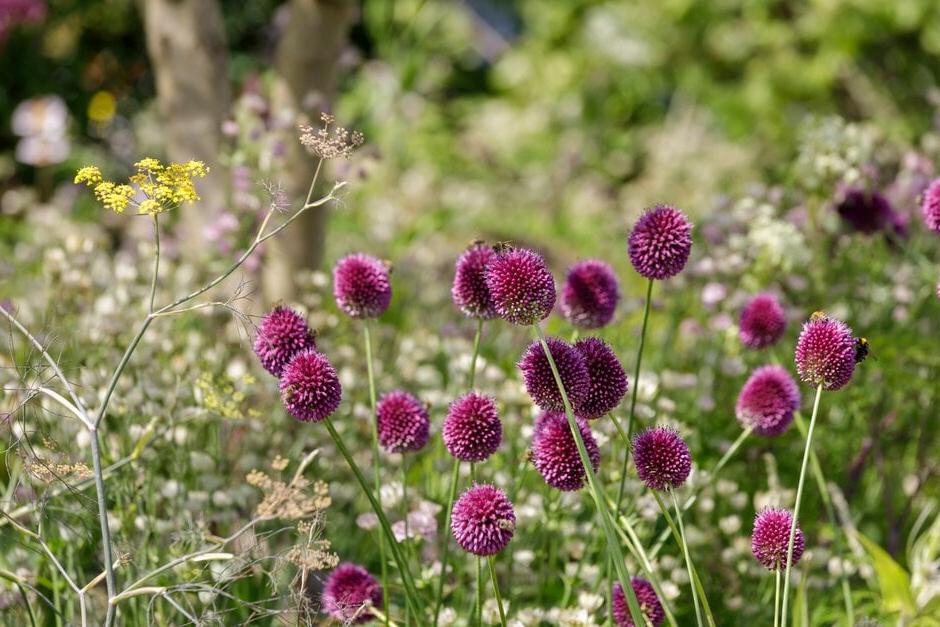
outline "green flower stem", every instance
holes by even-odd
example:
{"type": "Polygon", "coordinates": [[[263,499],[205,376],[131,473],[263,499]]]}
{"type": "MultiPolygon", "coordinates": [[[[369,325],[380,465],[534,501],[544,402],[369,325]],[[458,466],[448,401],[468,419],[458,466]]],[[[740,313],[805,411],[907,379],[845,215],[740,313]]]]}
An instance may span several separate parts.
{"type": "MultiPolygon", "coordinates": [[[[406,560],[410,560],[412,557],[410,546],[408,545],[409,537],[408,509],[407,476],[406,459],[403,453],[401,467],[402,497],[402,513],[404,525],[404,539],[402,544],[405,544],[404,552],[406,560]]],[[[406,605],[404,619],[404,623],[405,627],[409,627],[410,623],[410,613],[406,605]]]]}
{"type": "MultiPolygon", "coordinates": [[[[364,341],[366,356],[370,401],[372,416],[371,424],[372,438],[372,457],[374,476],[373,488],[375,500],[381,503],[381,477],[377,422],[377,407],[376,390],[373,361],[370,324],[367,319],[363,325],[364,341]]],[[[381,582],[383,591],[389,591],[388,582],[386,544],[380,532],[378,540],[380,553],[381,573],[381,582]]],[[[387,592],[383,596],[383,610],[386,620],[389,613],[389,596],[387,592]]],[[[395,543],[394,537],[388,541],[395,543]]]]}
{"type": "Polygon", "coordinates": [[[793,549],[807,467],[812,447],[812,439],[818,414],[823,385],[821,384],[817,386],[812,415],[807,433],[805,446],[798,483],[796,497],[788,543],[785,577],[783,584],[782,615],[781,625],[787,625],[788,603],[793,549]]]}
{"type": "Polygon", "coordinates": [[[608,555],[613,561],[620,583],[623,588],[633,621],[638,625],[644,624],[644,617],[631,584],[631,578],[626,565],[622,548],[619,543],[604,495],[604,491],[593,469],[576,421],[572,408],[555,362],[540,326],[537,322],[533,326],[548,361],[564,404],[566,417],[576,445],[606,537],[608,555]]]}
{"type": "Polygon", "coordinates": [[[476,624],[480,627],[483,625],[482,617],[483,593],[482,558],[478,555],[476,558],[476,624]]]}
{"type": "Polygon", "coordinates": [[[330,435],[336,446],[354,474],[361,488],[366,495],[374,512],[379,520],[380,528],[390,549],[393,557],[400,572],[405,591],[406,603],[410,608],[412,614],[418,619],[423,615],[419,604],[417,590],[406,562],[395,539],[389,522],[380,504],[348,449],[335,429],[329,416],[323,420],[330,435]]]}
{"type": "Polygon", "coordinates": [[[780,569],[775,570],[775,587],[774,610],[774,618],[773,627],[779,627],[779,605],[780,599],[781,577],[780,569]]]}
{"type": "Polygon", "coordinates": [[[694,582],[691,559],[687,540],[684,531],[684,527],[679,503],[674,491],[670,489],[669,492],[674,506],[680,534],[682,541],[682,547],[683,553],[690,579],[693,600],[698,626],[702,627],[703,623],[701,613],[700,604],[694,582]]]}
{"type": "Polygon", "coordinates": [[[476,365],[478,358],[483,326],[483,319],[478,319],[476,331],[473,344],[473,350],[470,365],[468,387],[471,392],[474,388],[475,382],[476,365]]]}
{"type": "Polygon", "coordinates": [[[444,583],[447,570],[449,554],[451,533],[450,533],[452,509],[456,499],[457,489],[459,478],[460,461],[455,458],[451,475],[450,489],[445,517],[445,524],[442,535],[443,537],[443,547],[441,573],[439,578],[435,604],[433,627],[437,627],[442,603],[444,583]]]}
{"type": "Polygon", "coordinates": [[[506,620],[503,603],[498,584],[498,580],[495,567],[495,561],[494,556],[489,556],[488,559],[489,569],[500,618],[500,623],[502,627],[506,627],[506,620]]]}

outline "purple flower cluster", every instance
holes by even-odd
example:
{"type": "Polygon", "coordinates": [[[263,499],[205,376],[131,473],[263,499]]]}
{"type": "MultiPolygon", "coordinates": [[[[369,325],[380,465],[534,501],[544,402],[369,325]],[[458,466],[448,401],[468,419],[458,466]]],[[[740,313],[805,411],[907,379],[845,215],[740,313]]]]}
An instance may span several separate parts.
{"type": "Polygon", "coordinates": [[[620,403],[629,388],[627,376],[619,360],[609,345],[598,337],[588,337],[575,342],[575,348],[583,358],[588,375],[589,383],[587,391],[576,407],[578,414],[587,419],[594,419],[604,415],[616,408],[620,403]]]}
{"type": "Polygon", "coordinates": [[[842,219],[855,231],[866,234],[870,234],[890,230],[901,236],[905,235],[907,230],[906,222],[902,216],[896,212],[888,199],[879,192],[856,188],[851,188],[844,192],[843,196],[836,206],[836,210],[842,219]]]}
{"type": "Polygon", "coordinates": [[[618,281],[612,268],[604,262],[592,259],[580,262],[571,267],[561,291],[560,308],[562,314],[572,325],[586,329],[595,329],[606,325],[613,319],[620,297],[618,281]]]}
{"type": "MultiPolygon", "coordinates": [[[[755,519],[752,537],[752,553],[761,565],[772,571],[785,571],[786,565],[790,531],[793,521],[792,513],[784,509],[767,508],[758,513],[755,519]]],[[[804,537],[801,529],[797,526],[794,541],[792,556],[792,565],[797,565],[804,551],[804,537]]]]}
{"type": "Polygon", "coordinates": [[[390,392],[382,396],[376,406],[376,414],[379,443],[391,453],[400,453],[418,451],[428,442],[430,421],[427,407],[411,394],[400,390],[390,392]]]}
{"type": "Polygon", "coordinates": [[[770,294],[759,294],[749,301],[742,311],[740,319],[739,330],[740,339],[745,346],[754,349],[763,349],[775,344],[784,334],[787,323],[785,311],[776,298],[770,294]]]}
{"type": "Polygon", "coordinates": [[[451,405],[443,426],[442,435],[446,448],[452,456],[461,461],[474,463],[484,461],[497,450],[502,440],[502,427],[495,402],[492,398],[475,392],[471,392],[455,400],[451,405]]]}
{"type": "Polygon", "coordinates": [[[265,316],[258,327],[253,348],[263,367],[275,377],[280,377],[284,369],[293,356],[304,350],[315,348],[315,337],[302,316],[291,308],[278,306],[265,316]]]}
{"type": "Polygon", "coordinates": [[[476,242],[461,255],[456,262],[455,275],[451,291],[453,302],[466,316],[481,319],[490,319],[498,316],[486,280],[486,266],[497,255],[492,247],[488,246],[481,242],[476,242]]]}
{"type": "Polygon", "coordinates": [[[487,263],[485,275],[486,285],[490,293],[497,314],[505,320],[513,324],[524,326],[532,325],[547,317],[551,312],[555,304],[556,294],[554,279],[541,256],[531,250],[523,249],[515,249],[499,253],[487,263]]]}
{"type": "Polygon", "coordinates": [[[390,303],[392,294],[388,264],[367,254],[357,253],[345,257],[339,260],[334,269],[334,296],[338,307],[349,316],[360,319],[376,318],[386,311],[390,303]]]}
{"type": "Polygon", "coordinates": [[[383,590],[378,581],[363,567],[350,563],[340,563],[328,576],[321,597],[323,611],[333,618],[345,624],[365,624],[377,617],[370,609],[382,607],[383,600],[383,590]]]}
{"type": "MultiPolygon", "coordinates": [[[[665,619],[665,613],[661,603],[651,583],[644,579],[634,576],[631,580],[631,584],[642,612],[649,621],[653,627],[659,627],[665,619]]],[[[612,594],[612,611],[617,627],[635,627],[629,608],[623,588],[619,582],[614,584],[612,594]]]]}
{"type": "Polygon", "coordinates": [[[488,556],[498,554],[509,542],[514,535],[516,519],[513,506],[503,491],[489,484],[475,485],[462,494],[453,507],[451,528],[453,535],[459,546],[469,553],[480,556],[488,556]]]}
{"type": "Polygon", "coordinates": [[[666,205],[660,205],[644,212],[635,225],[628,239],[628,253],[632,264],[637,272],[648,279],[663,280],[673,277],[682,271],[690,256],[692,244],[691,234],[692,224],[681,211],[666,205]]]}
{"type": "Polygon", "coordinates": [[[692,460],[688,446],[677,432],[667,427],[653,427],[635,435],[633,443],[633,456],[638,476],[648,488],[659,491],[682,486],[691,472],[692,460]]]}
{"type": "Polygon", "coordinates": [[[800,380],[813,385],[823,385],[824,390],[831,391],[838,390],[846,385],[853,375],[856,364],[856,342],[851,330],[844,322],[829,317],[824,314],[814,314],[808,322],[804,323],[795,351],[795,360],[800,380]]]}
{"type": "Polygon", "coordinates": [[[940,234],[940,178],[936,178],[930,183],[924,192],[922,198],[921,209],[924,222],[928,229],[940,234]]]}
{"type": "MultiPolygon", "coordinates": [[[[561,412],[545,412],[536,420],[531,449],[531,457],[533,464],[549,486],[564,491],[573,491],[582,488],[586,480],[586,473],[580,458],[575,440],[565,414],[561,412]]],[[[579,417],[575,417],[578,428],[593,469],[597,471],[600,461],[600,453],[599,448],[586,421],[579,417]]]]}
{"type": "MultiPolygon", "coordinates": [[[[564,411],[563,399],[557,385],[549,362],[541,343],[537,340],[531,343],[517,365],[521,372],[527,392],[534,402],[542,409],[548,411],[564,411]]],[[[584,357],[577,349],[561,339],[549,337],[545,340],[557,368],[569,401],[576,408],[589,392],[591,383],[584,357]]]]}
{"type": "Polygon", "coordinates": [[[767,365],[755,370],[742,388],[736,403],[736,416],[743,426],[753,428],[755,434],[770,437],[778,436],[785,432],[792,422],[795,413],[799,408],[801,399],[798,385],[784,368],[776,365],[767,365]]]}
{"type": "Polygon", "coordinates": [[[342,397],[342,389],[335,369],[325,355],[312,348],[296,354],[284,369],[279,384],[282,401],[288,412],[297,419],[303,421],[318,422],[331,415],[337,409],[342,397]]]}

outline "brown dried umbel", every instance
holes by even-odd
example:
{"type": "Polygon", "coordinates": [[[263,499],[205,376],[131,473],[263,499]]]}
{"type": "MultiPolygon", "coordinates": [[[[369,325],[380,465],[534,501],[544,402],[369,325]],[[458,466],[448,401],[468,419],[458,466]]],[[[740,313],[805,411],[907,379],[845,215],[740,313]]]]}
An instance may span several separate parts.
{"type": "Polygon", "coordinates": [[[350,131],[343,127],[337,126],[332,126],[335,122],[335,118],[331,114],[321,113],[322,127],[318,129],[305,125],[298,125],[300,133],[299,140],[310,153],[319,158],[325,160],[340,158],[348,159],[351,155],[352,151],[363,143],[364,137],[359,131],[350,131]]]}

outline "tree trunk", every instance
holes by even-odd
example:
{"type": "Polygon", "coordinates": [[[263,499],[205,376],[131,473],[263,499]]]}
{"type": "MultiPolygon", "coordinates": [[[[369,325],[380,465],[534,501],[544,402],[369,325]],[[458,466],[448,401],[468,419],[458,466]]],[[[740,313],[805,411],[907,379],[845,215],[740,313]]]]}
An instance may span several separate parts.
{"type": "Polygon", "coordinates": [[[228,182],[226,171],[219,161],[222,125],[230,105],[227,52],[222,16],[217,0],[141,0],[148,52],[154,72],[158,103],[165,127],[167,156],[172,161],[201,160],[210,166],[210,174],[197,185],[202,201],[182,207],[182,251],[192,257],[200,256],[206,251],[204,230],[207,223],[226,206],[228,182]]]}
{"type": "MultiPolygon", "coordinates": [[[[356,16],[356,3],[346,0],[291,0],[288,9],[289,17],[276,54],[277,77],[272,95],[273,110],[296,122],[289,131],[287,167],[279,181],[288,198],[298,203],[305,199],[317,162],[299,144],[296,123],[319,124],[319,112],[328,110],[336,91],[338,74],[338,60],[347,40],[347,34],[356,16]]],[[[297,270],[316,267],[321,263],[324,251],[328,206],[310,210],[277,237],[266,250],[262,280],[264,295],[268,303],[293,299],[297,293],[297,270]]],[[[321,171],[321,181],[329,178],[321,171]]]]}

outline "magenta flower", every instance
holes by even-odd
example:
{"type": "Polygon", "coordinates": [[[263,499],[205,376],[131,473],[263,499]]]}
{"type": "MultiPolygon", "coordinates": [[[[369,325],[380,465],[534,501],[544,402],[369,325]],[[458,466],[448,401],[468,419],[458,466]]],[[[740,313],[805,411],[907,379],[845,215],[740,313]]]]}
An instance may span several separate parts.
{"type": "MultiPolygon", "coordinates": [[[[580,490],[586,483],[586,475],[576,444],[565,414],[561,412],[544,412],[537,419],[533,435],[531,450],[531,457],[533,464],[549,486],[564,491],[580,490]]],[[[597,471],[600,461],[599,448],[587,423],[583,418],[576,417],[576,421],[593,469],[597,471]]]]}
{"type": "MultiPolygon", "coordinates": [[[[564,409],[563,399],[557,385],[549,362],[541,343],[537,340],[531,343],[517,365],[521,372],[526,389],[532,399],[541,409],[559,411],[564,409]]],[[[590,379],[584,358],[579,351],[563,340],[549,337],[545,340],[555,363],[569,400],[573,407],[577,407],[586,397],[590,389],[590,379]]]]}
{"type": "Polygon", "coordinates": [[[278,306],[265,316],[258,327],[253,348],[263,367],[276,377],[280,377],[284,368],[293,356],[302,350],[315,348],[315,337],[302,316],[291,308],[278,306]]]}
{"type": "Polygon", "coordinates": [[[589,337],[577,341],[574,348],[583,356],[589,377],[589,387],[585,396],[575,408],[578,414],[587,419],[595,419],[608,413],[618,406],[629,388],[627,376],[619,360],[609,345],[599,338],[589,337]]]}
{"type": "Polygon", "coordinates": [[[736,416],[743,426],[753,428],[755,434],[770,437],[778,436],[785,432],[792,422],[795,413],[799,408],[801,399],[798,385],[784,368],[776,365],[767,365],[755,370],[742,388],[736,403],[736,416]]]}
{"type": "Polygon", "coordinates": [[[634,461],[638,476],[649,489],[661,491],[670,488],[677,488],[682,486],[691,472],[692,462],[690,451],[686,443],[675,430],[665,427],[653,427],[634,436],[633,445],[634,461]]]}
{"type": "Polygon", "coordinates": [[[323,611],[333,618],[345,624],[364,624],[377,617],[371,610],[382,606],[383,591],[378,581],[364,568],[358,565],[346,562],[339,565],[331,572],[325,583],[321,598],[323,611]]]}
{"type": "Polygon", "coordinates": [[[635,225],[628,239],[628,253],[632,264],[639,274],[649,279],[664,280],[672,277],[682,271],[689,258],[692,245],[691,233],[692,225],[688,219],[681,211],[666,205],[659,205],[644,212],[635,225]]]}
{"type": "Polygon", "coordinates": [[[739,334],[741,340],[744,345],[753,349],[763,349],[776,343],[783,336],[787,323],[785,311],[776,298],[770,294],[759,294],[750,300],[743,309],[740,317],[739,334]]]}
{"type": "Polygon", "coordinates": [[[458,460],[468,462],[482,462],[497,450],[502,441],[502,427],[495,402],[492,398],[475,392],[470,392],[454,401],[451,405],[443,426],[442,436],[448,452],[458,460]]]}
{"type": "Polygon", "coordinates": [[[476,242],[459,257],[456,263],[455,275],[451,291],[453,302],[466,316],[481,319],[490,319],[496,317],[497,313],[485,277],[486,266],[496,255],[495,250],[481,242],[476,242]]]}
{"type": "MultiPolygon", "coordinates": [[[[651,583],[644,579],[634,576],[630,581],[642,612],[654,627],[659,627],[665,619],[665,613],[660,601],[651,583]]],[[[630,614],[629,607],[622,585],[618,582],[613,585],[612,604],[613,614],[617,627],[634,627],[634,623],[630,614]]]]}
{"type": "Polygon", "coordinates": [[[805,382],[814,385],[822,385],[826,391],[838,390],[847,384],[853,375],[856,363],[856,343],[851,330],[845,323],[822,314],[814,314],[808,322],[804,323],[795,351],[795,360],[799,377],[805,382]]]}
{"type": "Polygon", "coordinates": [[[335,369],[325,355],[313,349],[307,349],[295,355],[283,370],[279,385],[282,401],[288,412],[295,418],[302,421],[318,422],[329,416],[337,409],[342,397],[342,389],[335,369]]]}
{"type": "Polygon", "coordinates": [[[542,257],[533,251],[525,249],[517,249],[497,254],[486,266],[485,279],[498,315],[509,323],[525,326],[534,324],[548,316],[555,304],[556,294],[554,280],[542,257]]]}
{"type": "Polygon", "coordinates": [[[378,317],[387,310],[391,300],[392,293],[389,275],[389,267],[387,263],[365,254],[357,253],[345,257],[339,260],[334,269],[334,296],[338,307],[349,316],[361,319],[378,317]]]}
{"type": "Polygon", "coordinates": [[[888,199],[880,193],[858,188],[850,188],[844,192],[842,199],[836,206],[836,210],[842,219],[855,231],[866,234],[890,230],[901,236],[906,235],[907,227],[905,219],[895,211],[888,199]]]}
{"type": "Polygon", "coordinates": [[[923,194],[921,208],[925,224],[927,228],[937,233],[940,233],[940,178],[936,178],[930,183],[923,194]]]}
{"type": "MultiPolygon", "coordinates": [[[[786,567],[787,556],[790,532],[793,521],[792,513],[787,509],[766,508],[756,515],[752,536],[752,553],[761,565],[772,571],[784,571],[786,567]]],[[[804,535],[797,524],[794,540],[792,556],[792,565],[797,565],[804,551],[804,535]]]]}
{"type": "Polygon", "coordinates": [[[516,517],[511,503],[503,491],[496,487],[488,484],[479,484],[470,488],[460,496],[452,510],[452,533],[458,544],[467,552],[480,556],[488,556],[498,554],[508,543],[514,534],[516,517]]]}
{"type": "Polygon", "coordinates": [[[602,261],[593,259],[580,262],[571,267],[561,291],[560,308],[563,316],[572,324],[580,328],[591,329],[602,327],[611,321],[615,313],[620,297],[618,281],[612,268],[602,261]]]}
{"type": "Polygon", "coordinates": [[[428,442],[430,421],[427,407],[416,398],[407,392],[398,390],[387,393],[380,398],[376,406],[377,429],[380,444],[391,453],[400,453],[418,451],[428,442]]]}

